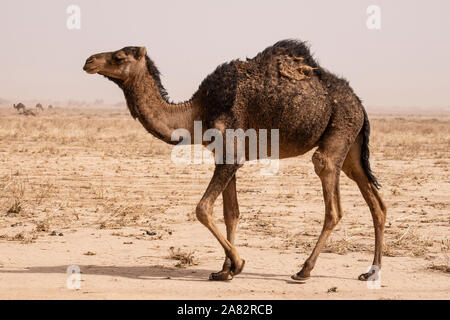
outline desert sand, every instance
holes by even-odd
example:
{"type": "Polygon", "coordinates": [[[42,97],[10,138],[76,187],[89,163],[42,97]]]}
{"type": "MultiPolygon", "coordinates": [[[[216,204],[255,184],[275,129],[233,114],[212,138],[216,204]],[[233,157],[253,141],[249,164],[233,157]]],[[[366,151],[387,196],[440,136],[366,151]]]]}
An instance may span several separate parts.
{"type": "MultiPolygon", "coordinates": [[[[371,265],[374,243],[373,228],[369,210],[355,184],[341,173],[341,194],[345,215],[331,236],[309,280],[297,283],[290,279],[310,253],[321,230],[324,214],[321,186],[310,161],[312,152],[299,157],[281,161],[278,175],[262,177],[259,165],[247,164],[236,174],[241,216],[237,236],[237,247],[246,264],[244,272],[228,283],[207,281],[209,274],[221,268],[224,254],[219,244],[206,228],[196,221],[194,210],[212,175],[213,164],[179,165],[170,161],[171,147],[151,136],[131,117],[126,109],[46,109],[35,117],[24,117],[10,107],[0,109],[0,299],[450,299],[450,171],[450,115],[379,114],[369,110],[372,128],[371,143],[371,165],[382,186],[381,193],[388,207],[381,289],[372,289],[356,278],[371,265]],[[67,287],[67,269],[71,264],[81,269],[80,289],[72,290],[67,287]]],[[[223,232],[222,203],[219,197],[215,209],[215,216],[223,232]]]]}

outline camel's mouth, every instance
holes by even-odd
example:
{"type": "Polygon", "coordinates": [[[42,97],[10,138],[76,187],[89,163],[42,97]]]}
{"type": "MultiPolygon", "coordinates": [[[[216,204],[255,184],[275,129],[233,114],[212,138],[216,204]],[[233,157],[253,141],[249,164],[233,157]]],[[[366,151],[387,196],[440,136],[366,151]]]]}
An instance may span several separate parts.
{"type": "Polygon", "coordinates": [[[86,64],[83,68],[83,70],[89,74],[94,74],[98,72],[99,70],[98,68],[94,66],[90,66],[86,64]]]}
{"type": "Polygon", "coordinates": [[[98,72],[100,69],[99,63],[96,60],[95,56],[92,56],[87,59],[83,68],[83,70],[89,74],[93,74],[98,72]]]}

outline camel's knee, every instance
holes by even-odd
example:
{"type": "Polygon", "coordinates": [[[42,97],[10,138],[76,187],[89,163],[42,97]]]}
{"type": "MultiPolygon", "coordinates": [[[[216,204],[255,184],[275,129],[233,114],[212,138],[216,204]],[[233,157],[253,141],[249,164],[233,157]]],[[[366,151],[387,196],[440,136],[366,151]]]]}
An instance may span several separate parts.
{"type": "Polygon", "coordinates": [[[316,151],[312,156],[312,160],[316,174],[320,177],[332,171],[334,167],[334,166],[330,158],[320,151],[316,151]]]}
{"type": "Polygon", "coordinates": [[[341,219],[342,218],[342,214],[337,212],[330,212],[330,213],[326,215],[323,228],[325,230],[330,231],[334,229],[341,219]]]}
{"type": "Polygon", "coordinates": [[[199,221],[203,224],[206,225],[209,223],[210,217],[210,208],[204,203],[201,202],[197,205],[196,210],[196,216],[199,221]]]}

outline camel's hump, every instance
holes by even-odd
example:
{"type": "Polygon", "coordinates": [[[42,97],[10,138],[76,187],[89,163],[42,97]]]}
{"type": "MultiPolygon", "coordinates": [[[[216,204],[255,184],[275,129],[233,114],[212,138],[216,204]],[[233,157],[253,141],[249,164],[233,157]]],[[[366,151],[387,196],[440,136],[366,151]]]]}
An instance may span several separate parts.
{"type": "Polygon", "coordinates": [[[285,39],[287,40],[282,40],[267,48],[258,54],[251,60],[258,61],[267,60],[272,59],[277,56],[287,56],[296,58],[298,57],[302,57],[305,63],[310,66],[314,68],[320,67],[314,59],[310,51],[309,47],[307,43],[303,41],[292,39],[285,39]]]}

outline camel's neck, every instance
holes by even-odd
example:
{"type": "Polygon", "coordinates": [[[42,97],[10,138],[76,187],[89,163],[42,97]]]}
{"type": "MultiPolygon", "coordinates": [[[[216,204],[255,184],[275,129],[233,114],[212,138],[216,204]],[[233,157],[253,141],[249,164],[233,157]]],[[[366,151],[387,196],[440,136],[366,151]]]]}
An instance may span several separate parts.
{"type": "Polygon", "coordinates": [[[144,71],[129,79],[120,85],[124,92],[128,107],[133,117],[138,119],[147,130],[156,137],[170,144],[176,144],[178,141],[171,141],[172,132],[177,129],[185,129],[189,131],[192,137],[194,136],[194,121],[201,120],[202,116],[201,109],[195,97],[185,103],[175,104],[169,102],[163,97],[156,81],[150,73],[144,71]]]}

